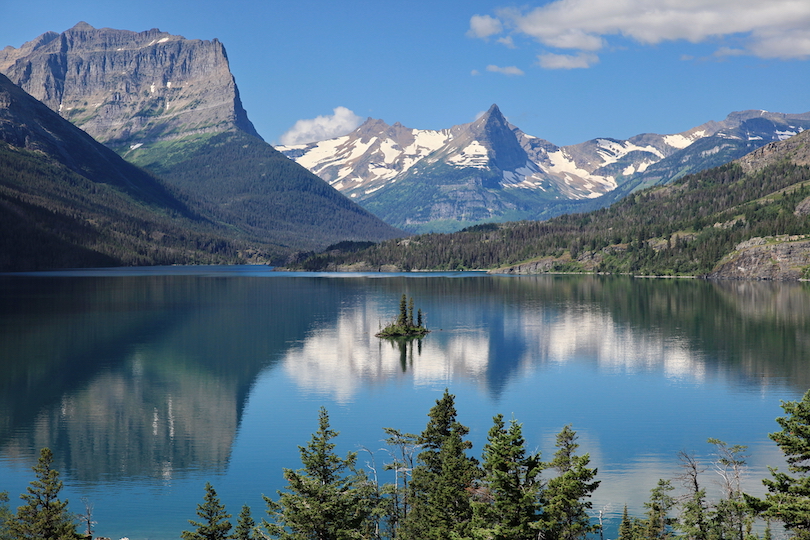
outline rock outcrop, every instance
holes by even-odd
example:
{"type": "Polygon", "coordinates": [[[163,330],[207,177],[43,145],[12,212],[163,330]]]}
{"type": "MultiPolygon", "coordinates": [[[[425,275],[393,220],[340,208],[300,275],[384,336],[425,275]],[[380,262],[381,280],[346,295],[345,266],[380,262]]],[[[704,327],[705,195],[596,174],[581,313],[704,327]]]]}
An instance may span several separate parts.
{"type": "Polygon", "coordinates": [[[155,29],[139,32],[106,28],[98,29],[82,22],[62,33],[48,32],[16,49],[9,46],[0,51],[0,71],[27,92],[100,141],[111,147],[132,146],[195,134],[228,131],[235,128],[259,137],[242,106],[224,47],[218,40],[190,40],[155,29]]]}
{"type": "Polygon", "coordinates": [[[753,238],[737,245],[732,253],[723,259],[708,277],[712,279],[729,279],[794,281],[806,277],[810,269],[810,238],[793,236],[791,237],[763,238],[753,238]]]}

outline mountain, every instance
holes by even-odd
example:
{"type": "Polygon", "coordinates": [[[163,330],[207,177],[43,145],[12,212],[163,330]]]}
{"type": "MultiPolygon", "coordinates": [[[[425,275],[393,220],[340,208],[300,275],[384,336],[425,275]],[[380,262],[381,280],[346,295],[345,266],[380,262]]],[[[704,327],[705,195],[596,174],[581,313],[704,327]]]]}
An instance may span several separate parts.
{"type": "Polygon", "coordinates": [[[376,241],[404,234],[349,200],[312,173],[283,156],[258,136],[243,107],[224,47],[219,41],[190,40],[154,29],[143,32],[94,27],[82,22],[62,33],[48,32],[16,49],[8,46],[0,52],[0,72],[5,73],[13,82],[131,162],[152,172],[180,191],[188,207],[224,227],[230,228],[235,236],[252,243],[275,245],[279,256],[297,251],[316,250],[341,241],[376,241]]]}
{"type": "Polygon", "coordinates": [[[810,127],[810,113],[795,115],[757,111],[732,112],[723,122],[710,122],[684,132],[670,135],[642,134],[626,140],[599,138],[574,145],[559,147],[549,141],[528,135],[506,120],[495,104],[477,121],[439,131],[417,130],[370,119],[349,135],[324,141],[276,148],[389,222],[410,231],[454,230],[480,222],[546,218],[563,213],[604,207],[637,189],[670,182],[684,175],[731,161],[769,142],[781,140],[810,127]]]}
{"type": "Polygon", "coordinates": [[[72,267],[204,263],[255,262],[277,255],[278,249],[266,244],[248,244],[235,238],[230,231],[211,222],[189,207],[171,187],[147,172],[129,163],[13,84],[7,77],[0,75],[0,264],[0,271],[25,271],[72,267]]]}
{"type": "Polygon", "coordinates": [[[112,147],[153,143],[187,136],[221,132],[236,128],[259,138],[242,105],[224,47],[218,40],[190,40],[154,29],[140,33],[106,28],[96,29],[83,21],[63,33],[48,32],[16,49],[9,46],[0,51],[0,70],[27,92],[100,141],[112,147]]]}
{"type": "Polygon", "coordinates": [[[543,221],[478,224],[451,234],[422,234],[403,241],[387,241],[359,251],[332,250],[303,261],[299,267],[309,270],[438,270],[487,269],[494,273],[527,274],[550,272],[590,272],[641,275],[687,275],[717,278],[791,280],[810,278],[810,129],[783,141],[773,142],[733,162],[682,177],[667,184],[639,190],[608,207],[585,213],[562,215],[543,221]]]}

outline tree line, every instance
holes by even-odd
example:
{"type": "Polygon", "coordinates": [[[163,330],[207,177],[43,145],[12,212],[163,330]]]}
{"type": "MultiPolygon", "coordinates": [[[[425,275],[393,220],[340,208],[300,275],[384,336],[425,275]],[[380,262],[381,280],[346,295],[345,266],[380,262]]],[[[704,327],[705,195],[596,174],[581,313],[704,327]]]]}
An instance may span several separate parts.
{"type": "MultiPolygon", "coordinates": [[[[495,416],[479,460],[467,454],[472,445],[466,438],[470,430],[458,421],[453,395],[446,390],[429,412],[427,425],[420,434],[403,433],[395,428],[384,428],[390,459],[379,468],[373,458],[365,470],[357,466],[359,452],[348,452],[344,458],[336,454],[334,439],[340,434],[332,429],[326,408],[319,409],[318,428],[307,445],[299,448],[303,468],[283,470],[287,486],[273,498],[264,495],[267,517],[256,523],[247,504],[240,509],[235,528],[210,482],[189,529],[181,533],[182,540],[262,540],[270,538],[289,540],[395,539],[516,540],[582,540],[596,533],[603,537],[601,514],[595,516],[590,498],[601,483],[587,453],[578,453],[577,433],[568,424],[557,435],[553,459],[543,462],[540,453],[527,450],[520,422],[495,416]],[[380,483],[382,471],[393,471],[393,482],[380,483]]],[[[776,419],[782,430],[769,435],[787,458],[787,472],[770,467],[771,477],[762,480],[768,491],[762,499],[743,492],[741,485],[746,447],[709,439],[717,454],[712,466],[723,481],[720,499],[710,500],[702,483],[703,465],[692,455],[682,452],[679,456],[683,472],[678,478],[686,492],[676,499],[671,479],[661,479],[650,492],[644,516],[630,516],[625,505],[617,540],[770,540],[772,522],[779,522],[793,539],[810,539],[810,390],[798,401],[782,402],[786,416],[776,419]],[[758,519],[766,523],[761,537],[754,526],[758,519]]],[[[21,497],[24,502],[14,514],[9,510],[7,493],[0,494],[0,540],[23,539],[65,540],[93,536],[91,514],[72,516],[58,496],[63,484],[51,466],[53,454],[45,447],[34,470],[36,478],[21,497]],[[78,519],[87,525],[87,534],[79,534],[78,519]]]]}
{"type": "Polygon", "coordinates": [[[298,267],[307,270],[331,270],[343,265],[365,262],[371,269],[393,264],[402,270],[448,270],[493,269],[548,257],[548,271],[623,273],[654,275],[699,275],[708,273],[736,244],[754,237],[810,234],[810,215],[796,209],[810,194],[810,168],[785,160],[747,175],[739,164],[733,163],[684,177],[669,185],[650,188],[630,195],[609,207],[586,213],[566,214],[544,221],[527,221],[476,225],[451,234],[422,234],[403,240],[385,241],[360,251],[327,250],[299,263],[298,267]]]}

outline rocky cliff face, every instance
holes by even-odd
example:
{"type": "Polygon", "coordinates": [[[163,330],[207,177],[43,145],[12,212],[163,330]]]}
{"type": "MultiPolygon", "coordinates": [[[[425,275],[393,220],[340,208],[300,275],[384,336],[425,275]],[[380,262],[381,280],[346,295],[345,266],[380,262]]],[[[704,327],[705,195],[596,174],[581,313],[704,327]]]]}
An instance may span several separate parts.
{"type": "Polygon", "coordinates": [[[708,277],[714,279],[731,279],[789,281],[802,279],[810,266],[810,241],[804,235],[795,237],[753,238],[736,246],[735,251],[723,259],[714,271],[708,277]]]}
{"type": "Polygon", "coordinates": [[[223,132],[236,128],[258,137],[242,106],[223,45],[217,40],[190,40],[154,29],[143,32],[94,28],[86,23],[80,23],[63,33],[48,32],[16,49],[8,46],[0,52],[0,71],[8,76],[13,82],[98,140],[112,147],[133,146],[195,134],[223,132]]]}

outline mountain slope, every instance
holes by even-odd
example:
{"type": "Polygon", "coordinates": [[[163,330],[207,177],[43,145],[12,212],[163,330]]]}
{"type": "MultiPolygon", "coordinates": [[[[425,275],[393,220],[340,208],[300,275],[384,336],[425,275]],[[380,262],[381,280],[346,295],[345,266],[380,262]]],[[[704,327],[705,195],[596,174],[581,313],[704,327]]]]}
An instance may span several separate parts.
{"type": "Polygon", "coordinates": [[[740,160],[678,179],[670,184],[641,190],[608,207],[584,214],[564,215],[545,221],[477,225],[456,233],[419,235],[403,241],[389,241],[352,254],[335,251],[320,255],[302,263],[305,269],[457,269],[474,268],[506,273],[537,273],[553,271],[624,273],[651,275],[710,275],[717,278],[794,279],[810,276],[810,136],[809,130],[784,141],[772,143],[740,160]]]}
{"type": "Polygon", "coordinates": [[[507,122],[495,104],[477,121],[440,131],[419,131],[370,119],[350,135],[319,142],[278,149],[389,222],[411,231],[454,230],[479,222],[546,218],[564,213],[604,207],[638,189],[666,183],[692,172],[726,163],[772,141],[784,139],[810,127],[810,114],[792,115],[754,111],[733,112],[722,122],[709,122],[682,133],[670,135],[644,134],[625,140],[602,138],[563,147],[527,134],[507,122]]]}
{"type": "Polygon", "coordinates": [[[154,29],[141,33],[106,28],[96,29],[84,22],[60,34],[49,32],[17,49],[8,46],[0,52],[0,71],[51,108],[136,165],[142,166],[182,191],[185,203],[196,212],[232,230],[234,234],[252,243],[277,245],[279,254],[318,249],[343,240],[380,240],[404,234],[347,199],[310,172],[289,160],[259,138],[243,109],[223,45],[217,41],[190,40],[154,29]]]}
{"type": "Polygon", "coordinates": [[[198,214],[177,197],[172,189],[153,176],[127,162],[17,87],[0,74],[0,234],[0,271],[33,270],[70,267],[243,261],[279,256],[281,250],[268,245],[249,245],[233,238],[229,231],[218,227],[198,214]]]}

